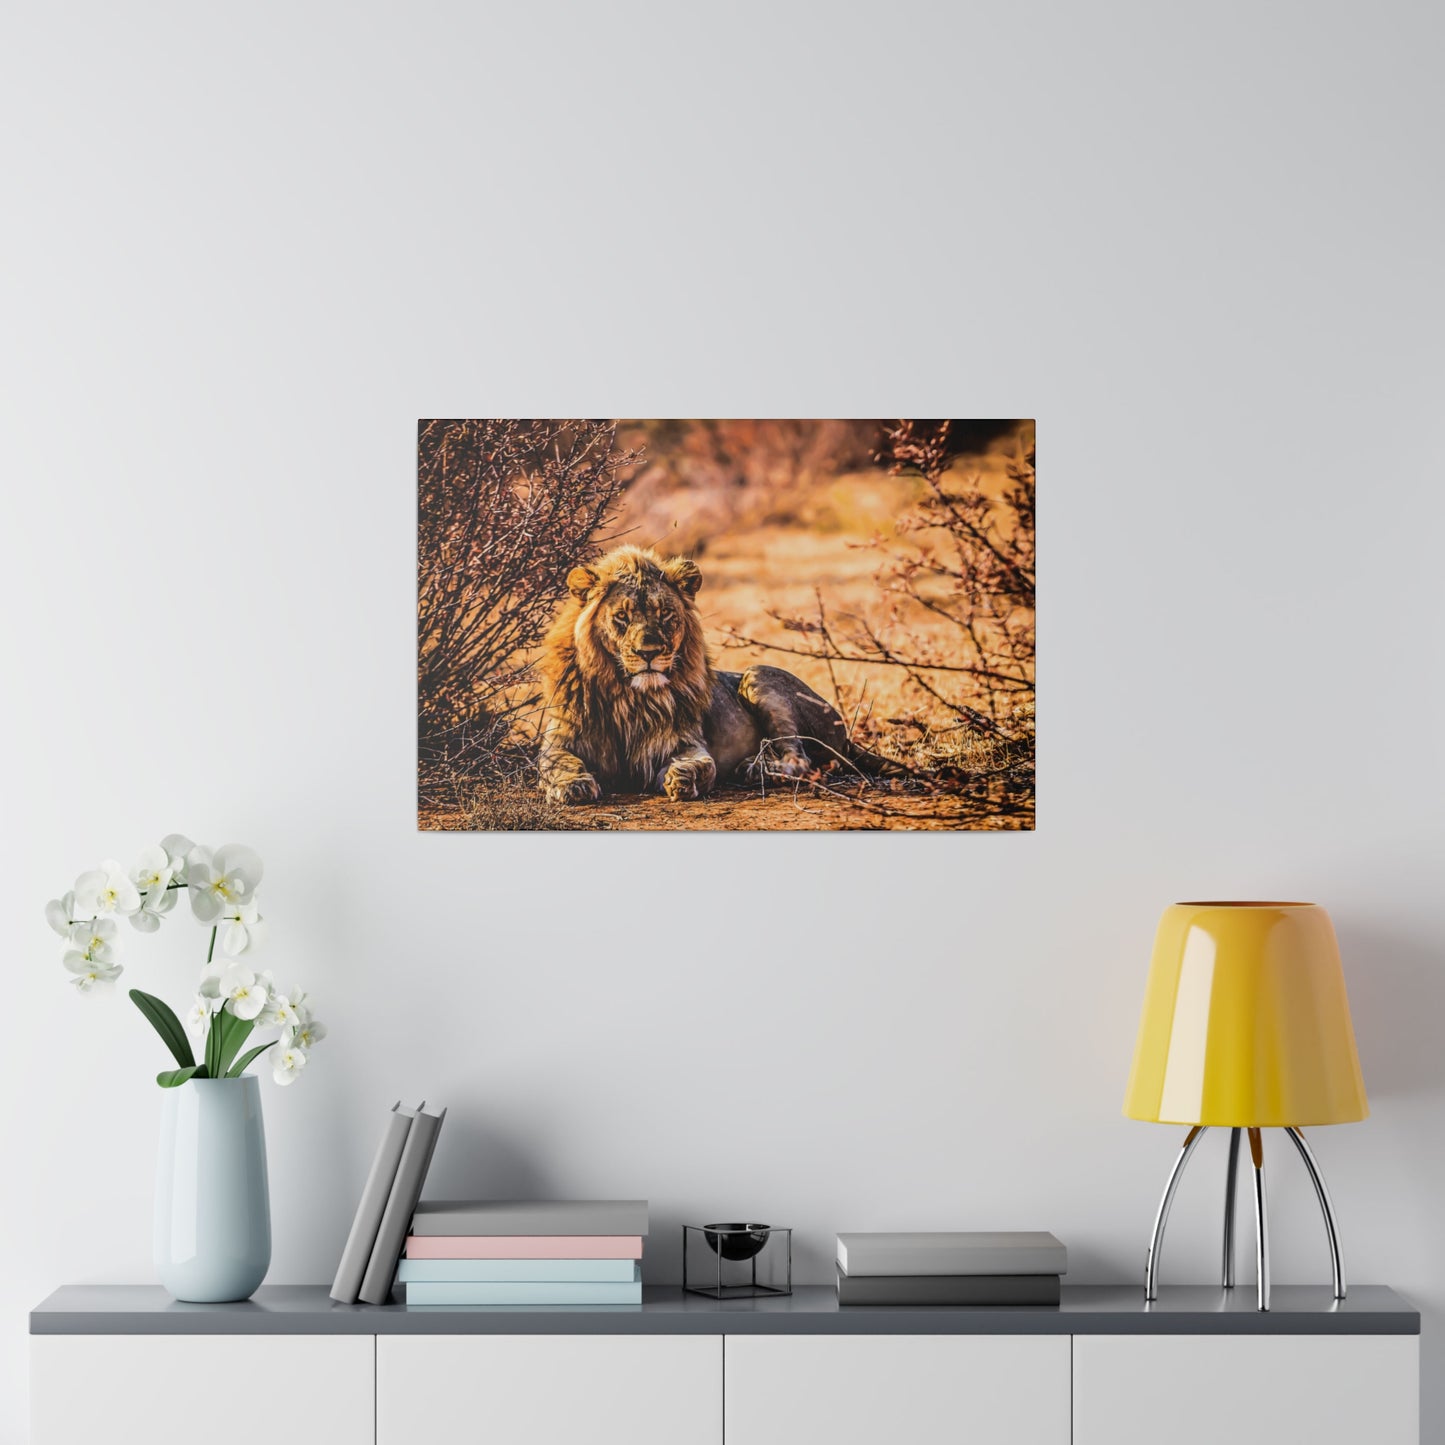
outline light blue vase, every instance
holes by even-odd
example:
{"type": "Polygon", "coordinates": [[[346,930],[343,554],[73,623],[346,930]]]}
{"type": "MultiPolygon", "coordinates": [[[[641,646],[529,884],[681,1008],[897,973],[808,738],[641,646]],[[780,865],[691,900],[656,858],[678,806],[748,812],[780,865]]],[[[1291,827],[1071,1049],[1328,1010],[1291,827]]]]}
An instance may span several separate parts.
{"type": "Polygon", "coordinates": [[[163,1089],[154,1232],[154,1261],[162,1284],[176,1300],[197,1302],[237,1301],[251,1297],[269,1269],[271,1250],[268,1182],[259,1083],[254,1075],[234,1079],[190,1081],[178,1087],[163,1089]]]}

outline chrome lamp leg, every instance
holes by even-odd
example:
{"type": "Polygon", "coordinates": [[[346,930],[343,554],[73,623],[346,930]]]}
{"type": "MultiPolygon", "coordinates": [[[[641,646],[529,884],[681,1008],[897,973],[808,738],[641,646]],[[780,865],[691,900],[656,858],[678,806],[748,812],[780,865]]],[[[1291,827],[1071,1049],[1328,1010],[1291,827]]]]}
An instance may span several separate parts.
{"type": "Polygon", "coordinates": [[[1184,1169],[1199,1140],[1206,1131],[1206,1126],[1194,1126],[1188,1133],[1169,1176],[1156,1216],[1146,1258],[1145,1302],[1157,1300],[1158,1291],[1158,1265],[1163,1236],[1173,1199],[1184,1169]]]}
{"type": "Polygon", "coordinates": [[[1257,1309],[1266,1313],[1270,1308],[1270,1261],[1266,1189],[1262,1140],[1259,1128],[1249,1128],[1248,1133],[1254,1172],[1254,1185],[1258,1295],[1257,1309]]]}
{"type": "Polygon", "coordinates": [[[1311,1150],[1299,1128],[1288,1127],[1286,1131],[1299,1153],[1313,1184],[1324,1219],[1331,1261],[1334,1298],[1345,1299],[1347,1289],[1339,1239],[1338,1227],[1331,1200],[1324,1179],[1311,1150]]]}
{"type": "Polygon", "coordinates": [[[1222,1265],[1222,1287],[1226,1289],[1234,1288],[1235,1282],[1235,1219],[1238,1165],[1241,1142],[1241,1128],[1231,1128],[1230,1135],[1224,1205],[1222,1265]]]}
{"type": "MultiPolygon", "coordinates": [[[[1230,1290],[1235,1284],[1235,1227],[1237,1180],[1242,1133],[1247,1133],[1253,1167],[1256,1246],[1257,1309],[1266,1313],[1271,1308],[1271,1270],[1266,1181],[1261,1128],[1231,1128],[1227,1168],[1223,1226],[1222,1287],[1230,1290]]],[[[1150,1302],[1158,1299],[1159,1256],[1173,1200],[1188,1160],[1208,1126],[1191,1127],[1172,1168],[1156,1216],[1146,1259],[1145,1299],[1150,1302]]],[[[1286,1127],[1286,1132],[1297,1150],[1311,1179],[1324,1220],[1332,1270],[1334,1298],[1346,1298],[1346,1284],[1337,1220],[1322,1172],[1299,1127],[1286,1127]]]]}

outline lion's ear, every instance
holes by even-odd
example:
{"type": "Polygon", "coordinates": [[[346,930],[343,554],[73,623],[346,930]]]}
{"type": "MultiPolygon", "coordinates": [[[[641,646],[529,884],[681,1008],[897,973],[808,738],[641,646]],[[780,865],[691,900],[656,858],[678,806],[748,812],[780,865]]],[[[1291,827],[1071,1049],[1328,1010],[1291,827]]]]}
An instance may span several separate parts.
{"type": "Polygon", "coordinates": [[[597,573],[585,565],[578,565],[568,574],[567,583],[570,592],[580,601],[585,601],[590,591],[599,580],[597,573]]]}
{"type": "Polygon", "coordinates": [[[695,596],[700,588],[702,581],[701,571],[694,562],[686,558],[671,558],[664,564],[664,571],[669,580],[685,595],[690,598],[695,596]]]}

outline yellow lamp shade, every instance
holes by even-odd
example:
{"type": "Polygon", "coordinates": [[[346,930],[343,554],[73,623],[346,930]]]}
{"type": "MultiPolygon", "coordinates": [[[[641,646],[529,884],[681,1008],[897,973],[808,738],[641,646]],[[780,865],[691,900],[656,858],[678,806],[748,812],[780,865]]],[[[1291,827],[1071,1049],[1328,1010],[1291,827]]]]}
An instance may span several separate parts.
{"type": "Polygon", "coordinates": [[[1180,903],[1166,909],[1157,933],[1124,1114],[1152,1122],[1235,1127],[1302,1126],[1358,1121],[1369,1115],[1337,943],[1328,912],[1313,903],[1180,903]]]}

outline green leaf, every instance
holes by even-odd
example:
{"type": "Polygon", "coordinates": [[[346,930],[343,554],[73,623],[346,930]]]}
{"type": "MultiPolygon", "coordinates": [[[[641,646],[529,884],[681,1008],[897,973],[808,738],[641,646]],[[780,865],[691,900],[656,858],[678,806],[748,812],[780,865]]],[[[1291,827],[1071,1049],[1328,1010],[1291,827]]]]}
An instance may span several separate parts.
{"type": "Polygon", "coordinates": [[[178,1064],[183,1069],[193,1067],[195,1062],[189,1041],[177,1016],[163,1000],[138,990],[133,989],[128,992],[131,999],[156,1030],[178,1064]]]}
{"type": "Polygon", "coordinates": [[[210,1078],[218,1078],[222,1075],[218,1065],[223,1032],[225,1027],[224,1021],[228,1017],[222,1009],[211,1016],[207,1034],[205,1050],[205,1064],[210,1078]]]}
{"type": "Polygon", "coordinates": [[[242,1019],[232,1014],[221,1015],[226,1021],[222,1026],[221,1039],[215,1073],[216,1078],[227,1077],[230,1067],[241,1047],[254,1028],[254,1021],[242,1019]]]}
{"type": "Polygon", "coordinates": [[[195,1077],[205,1077],[205,1071],[204,1066],[192,1065],[185,1068],[161,1072],[157,1076],[157,1082],[161,1087],[170,1088],[176,1087],[195,1077]]]}
{"type": "Polygon", "coordinates": [[[241,1057],[230,1069],[226,1077],[231,1078],[239,1077],[252,1062],[268,1049],[274,1046],[280,1040],[273,1040],[265,1044],[254,1047],[241,1057]]]}

